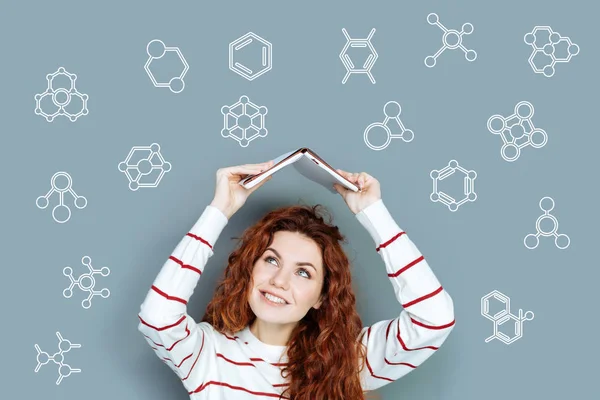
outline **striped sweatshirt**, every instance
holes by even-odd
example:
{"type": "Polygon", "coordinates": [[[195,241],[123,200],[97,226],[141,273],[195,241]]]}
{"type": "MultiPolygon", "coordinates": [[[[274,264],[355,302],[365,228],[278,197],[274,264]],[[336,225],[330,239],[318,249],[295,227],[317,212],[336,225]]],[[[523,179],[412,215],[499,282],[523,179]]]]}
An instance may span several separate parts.
{"type": "MultiPolygon", "coordinates": [[[[281,374],[281,369],[287,360],[285,346],[270,345],[262,342],[246,327],[233,335],[221,334],[206,322],[197,323],[188,313],[187,304],[213,252],[214,245],[229,220],[218,208],[209,205],[176,247],[159,272],[140,307],[138,328],[155,354],[169,366],[181,380],[191,399],[234,400],[279,399],[287,384],[281,374]]],[[[381,199],[354,215],[374,240],[375,250],[381,257],[396,298],[402,307],[401,311],[390,319],[383,320],[363,328],[363,342],[367,348],[366,364],[360,375],[363,391],[375,390],[400,378],[419,366],[441,346],[455,325],[452,299],[437,279],[424,257],[405,233],[398,226],[381,199]]]]}

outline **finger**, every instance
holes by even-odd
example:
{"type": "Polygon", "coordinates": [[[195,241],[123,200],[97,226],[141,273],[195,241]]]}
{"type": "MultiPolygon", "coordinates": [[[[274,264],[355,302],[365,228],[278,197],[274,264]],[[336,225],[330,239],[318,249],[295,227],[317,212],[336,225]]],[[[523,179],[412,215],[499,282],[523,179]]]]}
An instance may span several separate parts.
{"type": "Polygon", "coordinates": [[[245,165],[235,166],[227,168],[226,171],[231,174],[237,175],[246,174],[255,174],[259,173],[268,169],[268,164],[247,164],[245,165]]]}
{"type": "Polygon", "coordinates": [[[273,176],[271,175],[253,187],[249,189],[247,189],[249,192],[249,194],[253,193],[255,191],[263,185],[268,181],[272,179],[273,176]]]}

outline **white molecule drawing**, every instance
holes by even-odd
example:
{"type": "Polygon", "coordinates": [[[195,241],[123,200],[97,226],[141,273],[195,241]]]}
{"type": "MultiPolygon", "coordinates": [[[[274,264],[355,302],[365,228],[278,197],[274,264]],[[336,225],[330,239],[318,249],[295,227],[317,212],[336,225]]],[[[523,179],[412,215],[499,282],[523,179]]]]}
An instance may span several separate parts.
{"type": "Polygon", "coordinates": [[[463,204],[468,201],[473,202],[478,198],[474,190],[474,185],[477,175],[475,171],[471,170],[467,170],[461,167],[456,160],[451,160],[446,167],[440,170],[432,170],[430,176],[433,180],[433,191],[430,196],[431,202],[440,202],[446,205],[450,211],[455,212],[463,204]],[[463,181],[464,183],[464,197],[458,201],[448,194],[440,190],[438,183],[458,172],[464,175],[463,181]]]}
{"type": "Polygon", "coordinates": [[[471,23],[465,23],[463,24],[460,32],[454,29],[447,29],[444,25],[439,22],[439,16],[435,13],[430,13],[427,17],[427,22],[431,25],[437,25],[443,32],[442,40],[443,46],[432,56],[427,56],[424,61],[426,66],[430,68],[435,67],[437,58],[447,49],[453,50],[459,48],[464,52],[466,60],[470,62],[474,61],[477,57],[476,51],[466,48],[463,44],[463,35],[469,35],[473,32],[474,28],[471,23]]]}
{"type": "Polygon", "coordinates": [[[267,137],[268,131],[265,127],[265,121],[268,110],[266,107],[257,105],[251,102],[247,96],[244,95],[240,97],[239,101],[229,106],[224,106],[220,109],[224,117],[224,127],[221,132],[222,137],[227,138],[229,137],[237,141],[241,147],[247,147],[251,141],[259,137],[267,137]]]}
{"type": "Polygon", "coordinates": [[[69,278],[70,282],[71,282],[68,288],[63,291],[63,296],[66,298],[71,298],[73,294],[73,289],[75,285],[82,291],[89,293],[88,297],[82,301],[82,307],[88,310],[91,306],[91,301],[94,296],[100,296],[103,298],[108,298],[110,294],[109,289],[105,288],[98,290],[94,290],[96,282],[94,275],[99,274],[104,277],[108,276],[111,270],[107,267],[103,267],[99,269],[92,268],[90,256],[84,256],[81,261],[83,265],[88,268],[88,272],[80,275],[77,279],[73,279],[73,272],[72,268],[68,266],[63,269],[63,275],[69,278]]]}
{"type": "Polygon", "coordinates": [[[39,196],[36,200],[37,207],[44,210],[49,204],[49,197],[54,193],[58,193],[59,197],[59,204],[53,208],[52,215],[55,221],[59,223],[65,223],[71,218],[71,209],[65,204],[64,197],[65,193],[69,193],[74,199],[75,206],[79,209],[85,208],[87,204],[87,200],[85,197],[77,195],[72,188],[72,178],[68,173],[61,171],[54,174],[50,180],[51,188],[44,196],[39,196]]]}
{"type": "Polygon", "coordinates": [[[494,326],[492,335],[485,339],[486,344],[495,338],[508,345],[519,339],[523,336],[523,325],[524,321],[530,321],[534,319],[534,313],[528,310],[523,316],[523,310],[520,308],[518,316],[513,315],[510,310],[510,298],[498,290],[494,290],[481,298],[481,315],[493,322],[494,326]],[[514,332],[511,332],[511,337],[498,329],[506,322],[514,324],[514,332]],[[503,309],[493,314],[490,308],[490,300],[495,300],[503,305],[503,309]]]}
{"type": "Polygon", "coordinates": [[[366,145],[373,150],[383,150],[388,146],[393,138],[400,138],[405,142],[409,142],[413,140],[414,134],[412,130],[406,128],[399,117],[402,110],[400,104],[394,101],[388,101],[383,108],[385,118],[383,122],[376,122],[369,125],[364,132],[364,140],[366,145]],[[368,136],[374,130],[383,129],[386,135],[386,140],[383,144],[378,146],[374,145],[369,141],[368,136]],[[396,127],[392,133],[392,124],[396,127]],[[396,133],[399,127],[400,132],[396,133]]]}
{"type": "Polygon", "coordinates": [[[557,248],[564,249],[570,245],[570,239],[568,235],[564,234],[558,234],[558,219],[550,213],[554,208],[555,204],[553,199],[550,197],[543,197],[539,203],[539,207],[544,213],[536,219],[536,233],[526,235],[524,239],[524,245],[529,249],[535,249],[539,244],[539,236],[548,237],[553,236],[557,248]],[[551,228],[542,226],[543,223],[545,225],[549,223],[551,228]]]}
{"type": "Polygon", "coordinates": [[[179,47],[167,46],[160,39],[154,39],[147,44],[146,50],[149,57],[144,67],[145,70],[155,87],[167,87],[174,93],[179,93],[184,90],[185,86],[184,78],[190,68],[179,47]],[[179,76],[173,77],[167,82],[158,82],[155,77],[150,68],[151,64],[156,60],[160,59],[168,52],[175,52],[179,58],[183,66],[183,68],[179,76]]]}
{"type": "Polygon", "coordinates": [[[68,340],[63,338],[60,332],[55,332],[59,340],[58,347],[59,351],[50,356],[48,353],[41,350],[38,344],[33,345],[37,351],[37,365],[34,371],[37,373],[41,367],[51,361],[58,365],[59,377],[55,384],[59,385],[64,378],[68,377],[73,373],[80,373],[82,369],[76,369],[65,363],[64,362],[64,353],[68,352],[73,348],[80,348],[82,344],[76,344],[72,343],[68,340]]]}
{"type": "Polygon", "coordinates": [[[88,95],[79,92],[76,87],[77,75],[69,73],[64,67],[59,67],[57,71],[46,76],[47,82],[47,88],[43,93],[34,95],[36,103],[35,114],[45,117],[48,122],[52,122],[55,117],[62,115],[68,117],[71,122],[75,122],[80,116],[88,114],[87,102],[88,100],[88,95]],[[48,112],[43,110],[42,107],[51,107],[54,109],[48,112]],[[68,84],[65,85],[64,78],[68,79],[68,84]],[[74,108],[78,108],[76,112],[72,112],[74,108]],[[79,108],[76,103],[80,103],[79,108]],[[49,98],[51,102],[46,100],[49,98]],[[63,82],[60,82],[62,78],[63,82]]]}
{"type": "Polygon", "coordinates": [[[128,180],[130,190],[135,191],[142,187],[151,187],[156,188],[161,181],[165,173],[171,171],[171,163],[166,161],[160,151],[160,147],[158,143],[153,143],[149,146],[133,146],[130,151],[125,160],[118,163],[118,170],[124,173],[128,180]]]}
{"type": "Polygon", "coordinates": [[[532,52],[528,60],[531,67],[535,73],[542,74],[546,77],[552,77],[555,72],[555,64],[560,63],[568,63],[572,57],[578,55],[580,50],[579,46],[571,41],[569,37],[561,36],[558,32],[554,32],[550,26],[535,26],[532,31],[524,35],[524,42],[532,47],[532,52]]]}
{"type": "Polygon", "coordinates": [[[376,31],[375,27],[371,30],[367,38],[351,38],[344,27],[342,30],[347,42],[340,53],[339,57],[341,60],[347,71],[342,81],[342,85],[346,83],[351,74],[366,74],[374,85],[376,82],[371,72],[371,70],[379,56],[371,42],[371,39],[376,31]],[[362,66],[355,66],[348,53],[349,48],[366,48],[369,50],[369,54],[364,62],[362,66]]]}
{"type": "Polygon", "coordinates": [[[541,148],[547,143],[548,137],[547,133],[542,129],[535,127],[532,121],[534,113],[534,107],[529,101],[520,101],[514,108],[514,113],[506,117],[499,115],[494,115],[489,118],[487,122],[488,130],[492,133],[501,137],[503,142],[500,153],[503,159],[509,162],[514,161],[519,158],[522,148],[528,146],[535,148],[541,148]]]}
{"type": "Polygon", "coordinates": [[[272,44],[268,41],[252,32],[247,33],[229,44],[229,69],[234,72],[250,81],[254,80],[272,69],[272,44]],[[242,61],[241,53],[246,54],[250,53],[253,57],[249,60],[242,61]],[[259,58],[260,62],[256,62],[259,58]]]}

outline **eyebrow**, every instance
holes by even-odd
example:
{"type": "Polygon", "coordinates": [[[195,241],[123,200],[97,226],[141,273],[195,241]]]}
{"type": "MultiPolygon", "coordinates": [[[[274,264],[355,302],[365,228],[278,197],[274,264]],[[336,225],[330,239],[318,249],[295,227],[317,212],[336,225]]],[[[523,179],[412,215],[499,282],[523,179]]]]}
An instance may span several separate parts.
{"type": "MultiPolygon", "coordinates": [[[[318,272],[316,268],[312,263],[308,262],[297,262],[296,265],[301,266],[308,266],[312,267],[315,271],[316,272],[318,272]]],[[[281,257],[279,253],[274,249],[270,247],[265,250],[271,250],[277,257],[281,259],[281,257]]]]}

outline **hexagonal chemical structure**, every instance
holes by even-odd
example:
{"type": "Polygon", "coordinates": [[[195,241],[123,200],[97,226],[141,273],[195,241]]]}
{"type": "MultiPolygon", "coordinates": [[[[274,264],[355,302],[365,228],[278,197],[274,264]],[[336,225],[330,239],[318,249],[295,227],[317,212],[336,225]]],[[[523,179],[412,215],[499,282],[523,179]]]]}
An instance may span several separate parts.
{"type": "Polygon", "coordinates": [[[248,97],[244,95],[240,97],[239,101],[230,106],[224,106],[220,109],[224,117],[224,127],[221,132],[222,137],[226,138],[229,137],[237,141],[241,147],[247,147],[251,141],[259,137],[265,137],[269,133],[265,126],[265,119],[268,109],[263,106],[260,107],[250,101],[248,97]]]}
{"type": "Polygon", "coordinates": [[[474,190],[474,182],[477,176],[476,172],[472,170],[467,170],[461,167],[456,160],[451,160],[446,167],[440,170],[432,170],[430,176],[433,180],[433,191],[430,196],[431,202],[440,202],[446,205],[450,211],[455,212],[463,204],[468,201],[473,202],[478,198],[474,190]],[[451,176],[457,172],[464,174],[463,183],[463,193],[464,197],[461,199],[456,199],[445,192],[439,189],[439,182],[451,176]]]}
{"type": "Polygon", "coordinates": [[[481,302],[481,314],[485,317],[490,320],[495,321],[501,318],[510,312],[510,298],[497,290],[495,290],[482,297],[481,302]],[[492,315],[491,314],[490,303],[490,299],[494,299],[503,304],[504,304],[504,309],[492,315]]]}
{"type": "Polygon", "coordinates": [[[135,191],[142,187],[157,187],[162,179],[165,173],[171,171],[171,164],[165,160],[160,152],[160,147],[156,142],[148,146],[133,146],[126,159],[118,164],[118,169],[125,174],[129,181],[129,186],[130,190],[135,191]]]}
{"type": "Polygon", "coordinates": [[[229,44],[229,69],[234,72],[250,81],[254,80],[272,69],[272,44],[268,41],[252,32],[247,33],[229,44]],[[251,60],[243,60],[242,53],[247,54],[251,54],[251,60]]]}
{"type": "Polygon", "coordinates": [[[371,42],[371,39],[376,31],[375,27],[371,30],[367,38],[351,38],[344,27],[342,31],[347,41],[339,55],[340,59],[347,71],[342,81],[342,85],[346,83],[351,74],[365,74],[370,78],[371,83],[376,84],[375,80],[371,72],[371,70],[378,58],[378,54],[371,42]],[[364,62],[362,66],[356,66],[348,54],[349,48],[366,48],[369,50],[369,54],[364,62]]]}
{"type": "Polygon", "coordinates": [[[55,117],[62,115],[67,116],[71,122],[75,122],[80,116],[88,114],[87,103],[88,95],[79,92],[76,87],[76,83],[77,75],[69,73],[64,67],[59,67],[55,72],[46,76],[48,86],[44,92],[34,96],[36,103],[35,114],[45,117],[48,122],[52,122],[55,117]],[[62,77],[66,77],[69,81],[68,88],[57,86],[54,81],[62,77]],[[80,99],[81,107],[75,112],[68,110],[74,99],[80,99]],[[54,110],[48,113],[42,109],[42,106],[52,106],[54,110]],[[48,99],[52,100],[44,103],[44,99],[48,99]]]}
{"type": "Polygon", "coordinates": [[[147,44],[146,51],[149,57],[144,67],[147,74],[155,87],[167,87],[174,93],[180,93],[185,87],[184,77],[187,73],[189,66],[179,47],[171,46],[166,46],[160,39],[154,39],[147,44]],[[154,75],[150,67],[153,62],[162,58],[167,52],[174,52],[178,57],[183,66],[182,70],[179,75],[172,78],[167,82],[159,82],[154,75]]]}
{"type": "Polygon", "coordinates": [[[535,26],[532,31],[524,35],[524,42],[532,47],[532,53],[529,58],[528,61],[532,69],[535,73],[542,74],[546,77],[552,77],[555,72],[555,63],[570,62],[571,58],[579,53],[579,46],[571,42],[570,38],[562,36],[557,32],[554,32],[550,26],[535,26]],[[566,51],[566,55],[562,55],[556,56],[557,47],[560,53],[561,47],[566,51]],[[544,59],[545,64],[541,67],[539,64],[540,59],[544,59]]]}

